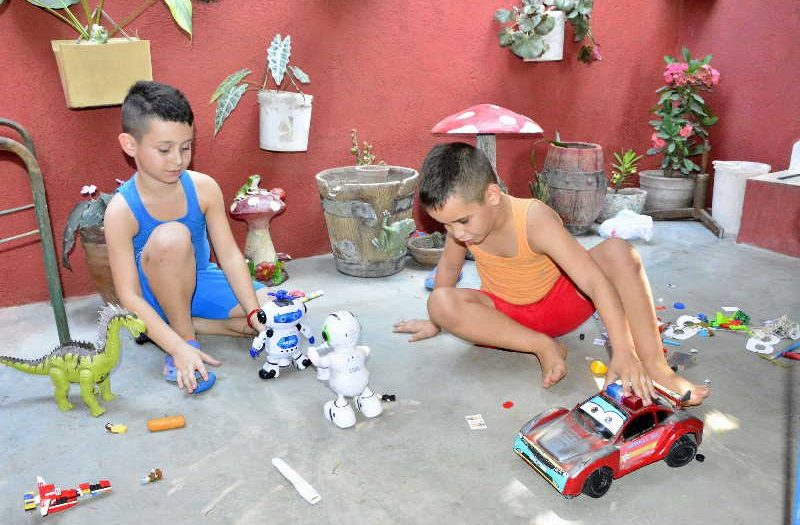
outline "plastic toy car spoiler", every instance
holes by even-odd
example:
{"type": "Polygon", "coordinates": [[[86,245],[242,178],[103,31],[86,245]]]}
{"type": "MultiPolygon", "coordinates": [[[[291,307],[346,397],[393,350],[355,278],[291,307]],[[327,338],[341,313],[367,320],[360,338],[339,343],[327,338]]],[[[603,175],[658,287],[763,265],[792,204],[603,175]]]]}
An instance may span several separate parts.
{"type": "Polygon", "coordinates": [[[687,390],[685,394],[682,395],[654,381],[653,380],[653,385],[661,398],[676,408],[682,408],[689,400],[691,395],[691,391],[687,390]]]}

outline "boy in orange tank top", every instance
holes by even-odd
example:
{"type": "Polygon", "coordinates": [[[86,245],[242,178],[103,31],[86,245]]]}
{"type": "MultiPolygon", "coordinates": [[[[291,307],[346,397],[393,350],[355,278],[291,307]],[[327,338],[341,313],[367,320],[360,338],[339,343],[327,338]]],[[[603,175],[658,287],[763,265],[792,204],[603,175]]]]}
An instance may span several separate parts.
{"type": "Polygon", "coordinates": [[[691,391],[690,404],[699,404],[710,392],[707,386],[694,385],[671,370],[664,356],[650,288],[639,257],[626,241],[609,239],[587,250],[564,228],[557,213],[536,199],[517,199],[503,193],[497,184],[493,168],[484,154],[466,143],[449,143],[435,146],[426,157],[421,172],[420,201],[430,215],[445,226],[447,237],[443,254],[438,266],[435,285],[426,305],[431,320],[408,320],[397,323],[393,331],[413,334],[409,340],[415,341],[435,336],[442,329],[476,344],[535,354],[541,364],[543,387],[551,387],[565,376],[566,347],[554,338],[577,328],[597,309],[605,325],[613,351],[606,377],[606,385],[620,378],[627,394],[632,391],[647,403],[655,394],[653,380],[677,392],[691,391]],[[455,288],[468,247],[473,254],[482,283],[481,290],[455,288]]]}

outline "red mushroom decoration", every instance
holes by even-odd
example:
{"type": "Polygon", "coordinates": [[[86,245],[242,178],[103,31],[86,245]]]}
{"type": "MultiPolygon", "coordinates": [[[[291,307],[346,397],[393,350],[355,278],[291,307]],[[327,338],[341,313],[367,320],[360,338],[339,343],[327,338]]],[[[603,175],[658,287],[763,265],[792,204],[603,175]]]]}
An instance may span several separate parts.
{"type": "Polygon", "coordinates": [[[431,133],[435,135],[462,136],[476,136],[476,145],[489,159],[494,170],[499,184],[503,190],[507,192],[507,188],[497,173],[496,160],[496,135],[529,136],[541,135],[544,131],[536,122],[525,116],[493,104],[478,104],[444,118],[432,128],[431,133]]]}
{"type": "Polygon", "coordinates": [[[251,175],[245,185],[240,188],[230,208],[230,213],[232,218],[246,222],[248,227],[244,253],[246,258],[250,261],[251,270],[256,278],[272,286],[278,285],[289,277],[283,268],[283,260],[290,258],[284,254],[277,254],[270,236],[269,225],[272,218],[285,210],[285,191],[279,187],[268,190],[259,188],[260,175],[251,175]]]}

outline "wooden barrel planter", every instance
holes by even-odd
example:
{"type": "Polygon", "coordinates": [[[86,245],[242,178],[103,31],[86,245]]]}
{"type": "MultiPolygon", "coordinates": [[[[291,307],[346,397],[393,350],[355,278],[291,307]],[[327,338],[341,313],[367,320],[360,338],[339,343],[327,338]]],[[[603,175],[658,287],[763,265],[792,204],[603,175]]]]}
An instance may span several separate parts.
{"type": "Polygon", "coordinates": [[[110,266],[107,247],[104,232],[104,228],[79,229],[79,236],[84,252],[90,276],[98,293],[106,303],[121,304],[115,292],[110,266]]]}
{"type": "Polygon", "coordinates": [[[577,142],[567,142],[560,146],[550,144],[542,172],[549,190],[548,205],[558,213],[568,231],[574,235],[586,233],[602,211],[606,192],[606,180],[604,170],[604,160],[602,147],[597,144],[577,142]]]}
{"type": "Polygon", "coordinates": [[[374,166],[370,165],[333,168],[317,173],[316,178],[337,270],[345,274],[360,277],[380,277],[394,274],[402,269],[407,251],[404,238],[392,243],[388,250],[386,243],[381,241],[386,239],[386,228],[405,223],[399,221],[410,222],[414,196],[419,179],[418,171],[408,168],[393,166],[374,166]]]}

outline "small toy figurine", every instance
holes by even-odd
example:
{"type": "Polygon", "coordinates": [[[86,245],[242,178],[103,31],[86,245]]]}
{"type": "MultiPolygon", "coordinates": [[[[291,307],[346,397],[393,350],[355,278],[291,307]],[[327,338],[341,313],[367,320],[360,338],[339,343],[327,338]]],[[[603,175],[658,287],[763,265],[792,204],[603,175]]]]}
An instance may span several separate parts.
{"type": "Polygon", "coordinates": [[[293,363],[298,370],[304,370],[311,362],[303,353],[298,335],[302,333],[313,346],[315,339],[310,328],[302,324],[301,320],[307,311],[304,298],[298,294],[293,295],[284,290],[280,290],[275,293],[268,293],[275,298],[265,304],[258,313],[258,320],[268,328],[256,336],[253,341],[250,351],[250,356],[254,359],[266,348],[267,352],[266,361],[259,372],[259,376],[263,379],[277,378],[280,374],[280,368],[288,366],[293,363]]]}
{"type": "Polygon", "coordinates": [[[127,426],[122,424],[114,424],[109,422],[105,426],[106,430],[111,433],[118,434],[123,434],[127,432],[127,426]]]}
{"type": "Polygon", "coordinates": [[[153,468],[155,469],[151,469],[147,476],[141,478],[140,483],[144,485],[145,484],[152,483],[163,479],[163,474],[162,470],[158,468],[153,468]]]}
{"type": "Polygon", "coordinates": [[[529,421],[521,428],[514,445],[514,451],[564,496],[569,499],[582,493],[594,498],[602,497],[609,489],[613,480],[621,477],[639,468],[663,459],[671,467],[680,467],[692,461],[703,436],[703,422],[680,409],[690,393],[683,396],[654,383],[659,395],[650,406],[643,406],[642,399],[634,395],[625,396],[621,385],[613,382],[603,391],[578,404],[571,410],[560,407],[549,409],[529,421]]]}
{"type": "Polygon", "coordinates": [[[97,417],[106,411],[95,398],[95,387],[105,402],[115,398],[110,388],[110,373],[118,362],[121,352],[120,330],[124,326],[134,338],[144,333],[146,328],[143,322],[134,314],[117,305],[108,304],[99,311],[98,342],[94,344],[87,342],[71,341],[57,347],[49,354],[34,360],[12,357],[0,356],[0,363],[30,374],[49,375],[55,390],[54,394],[57,405],[63,412],[74,407],[68,400],[70,382],[80,384],[81,396],[93,416],[97,417]]]}
{"type": "Polygon", "coordinates": [[[78,504],[78,497],[89,494],[93,496],[111,490],[111,483],[107,480],[100,480],[97,484],[81,483],[78,488],[63,489],[52,484],[46,484],[41,476],[37,476],[38,495],[30,492],[24,494],[23,499],[25,511],[34,510],[38,506],[42,516],[46,516],[67,510],[78,504]]]}
{"type": "Polygon", "coordinates": [[[366,418],[378,417],[382,412],[381,400],[368,388],[369,373],[365,366],[366,358],[370,351],[369,347],[357,345],[361,331],[361,326],[353,314],[347,311],[338,311],[328,315],[323,325],[322,336],[326,344],[332,351],[323,356],[319,356],[319,348],[310,347],[307,352],[312,363],[321,370],[327,369],[328,374],[321,374],[322,379],[327,376],[329,386],[337,395],[336,399],[325,403],[323,411],[326,418],[340,428],[352,427],[356,421],[354,410],[345,397],[354,397],[356,405],[366,418]]]}

